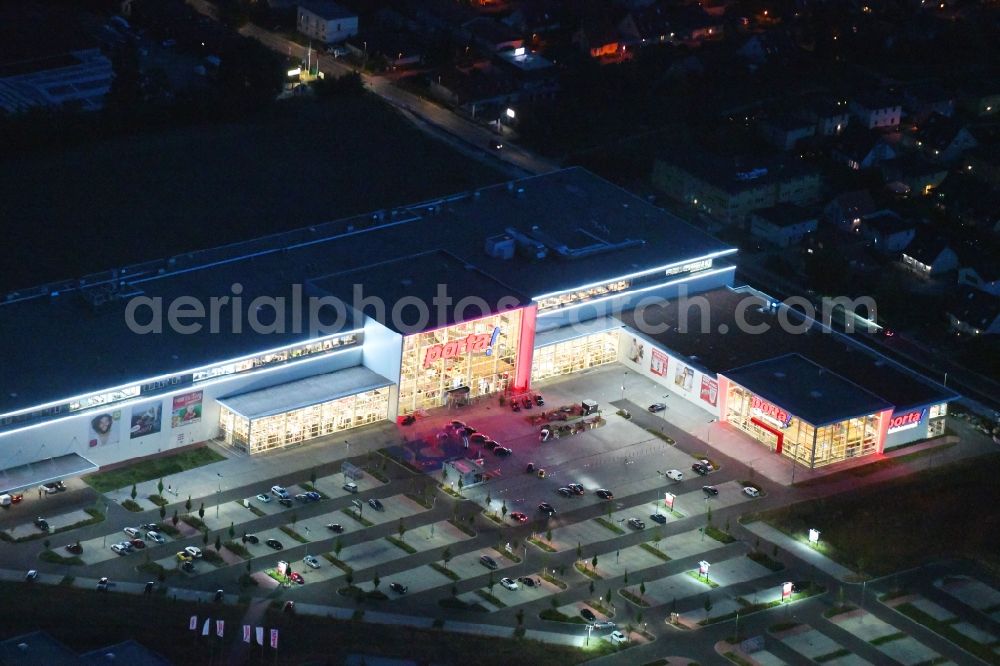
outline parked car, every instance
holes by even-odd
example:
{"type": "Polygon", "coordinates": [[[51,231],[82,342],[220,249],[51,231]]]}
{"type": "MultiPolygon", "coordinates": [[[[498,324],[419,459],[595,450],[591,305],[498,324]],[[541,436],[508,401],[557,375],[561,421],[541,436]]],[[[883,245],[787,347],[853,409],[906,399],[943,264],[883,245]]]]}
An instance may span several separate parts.
{"type": "Polygon", "coordinates": [[[476,432],[469,436],[470,443],[482,444],[492,439],[484,433],[476,432]]]}
{"type": "Polygon", "coordinates": [[[498,457],[507,457],[512,455],[512,450],[506,447],[498,446],[493,451],[494,455],[498,457]]]}
{"type": "Polygon", "coordinates": [[[709,496],[718,496],[719,490],[715,486],[707,485],[702,487],[704,493],[709,496]]]}
{"type": "Polygon", "coordinates": [[[613,644],[622,644],[627,642],[627,637],[620,631],[616,630],[610,635],[610,639],[613,644]]]}
{"type": "Polygon", "coordinates": [[[487,555],[482,555],[479,560],[481,564],[489,569],[494,570],[498,568],[498,564],[494,559],[487,555]]]}
{"type": "Polygon", "coordinates": [[[538,406],[544,406],[545,402],[543,397],[541,394],[537,394],[534,396],[535,404],[538,406]]]}
{"type": "Polygon", "coordinates": [[[335,523],[331,523],[326,525],[327,528],[335,533],[344,533],[344,528],[341,524],[335,523]]]}
{"type": "Polygon", "coordinates": [[[192,557],[197,559],[202,557],[202,552],[199,548],[192,546],[184,547],[184,551],[192,557]]]}
{"type": "Polygon", "coordinates": [[[134,538],[129,542],[134,548],[139,549],[143,549],[146,547],[146,543],[140,538],[134,538]]]}
{"type": "Polygon", "coordinates": [[[189,573],[195,573],[195,566],[193,562],[189,560],[182,562],[181,567],[182,571],[189,573]]]}
{"type": "Polygon", "coordinates": [[[127,555],[128,551],[119,543],[116,543],[111,545],[110,549],[115,553],[119,555],[127,555]]]}
{"type": "Polygon", "coordinates": [[[710,471],[712,471],[716,469],[712,462],[710,460],[706,459],[701,459],[697,462],[699,462],[703,465],[710,471]]]}
{"type": "Polygon", "coordinates": [[[156,543],[160,544],[165,543],[165,537],[158,531],[151,530],[146,532],[145,537],[150,540],[154,541],[156,543]]]}
{"type": "Polygon", "coordinates": [[[261,493],[256,496],[256,499],[262,503],[270,503],[273,499],[267,494],[261,493]]]}
{"type": "Polygon", "coordinates": [[[541,585],[537,580],[527,576],[518,577],[518,581],[527,587],[535,587],[541,585]]]}
{"type": "Polygon", "coordinates": [[[289,493],[284,487],[277,485],[271,487],[271,493],[280,498],[285,499],[289,498],[289,493]]]}
{"type": "Polygon", "coordinates": [[[568,487],[561,487],[556,490],[559,494],[565,497],[572,497],[574,494],[572,490],[568,487]]]}
{"type": "Polygon", "coordinates": [[[130,537],[135,538],[139,537],[140,533],[139,529],[132,527],[127,527],[122,531],[130,537]]]}
{"type": "Polygon", "coordinates": [[[500,578],[500,584],[505,588],[509,590],[515,590],[519,589],[518,583],[512,579],[508,577],[500,578]]]}
{"type": "Polygon", "coordinates": [[[547,502],[543,502],[538,505],[538,510],[545,515],[550,517],[554,515],[556,511],[552,505],[547,502]]]}
{"type": "Polygon", "coordinates": [[[359,489],[356,483],[348,482],[343,485],[344,490],[350,493],[358,493],[359,489]]]}
{"type": "Polygon", "coordinates": [[[154,523],[144,523],[139,525],[139,530],[150,531],[155,531],[159,529],[158,525],[154,523]]]}
{"type": "Polygon", "coordinates": [[[524,513],[515,511],[510,514],[511,519],[516,522],[525,522],[528,520],[528,516],[524,513]]]}
{"type": "Polygon", "coordinates": [[[663,403],[655,403],[648,406],[648,412],[655,413],[661,412],[666,409],[666,405],[663,403]]]}
{"type": "Polygon", "coordinates": [[[40,530],[46,532],[50,531],[50,526],[46,519],[41,517],[37,517],[34,522],[34,525],[40,530]]]}
{"type": "Polygon", "coordinates": [[[127,553],[134,552],[135,549],[129,541],[124,541],[119,544],[127,553]]]}
{"type": "Polygon", "coordinates": [[[279,541],[275,539],[269,539],[265,541],[266,545],[275,550],[283,550],[283,544],[279,541]]]}
{"type": "Polygon", "coordinates": [[[608,620],[603,620],[592,623],[593,629],[613,629],[617,626],[615,622],[608,620]]]}
{"type": "Polygon", "coordinates": [[[487,147],[493,150],[497,151],[502,150],[503,146],[502,142],[496,139],[489,139],[487,142],[487,147]]]}
{"type": "Polygon", "coordinates": [[[512,400],[510,404],[511,404],[511,410],[515,412],[519,412],[521,408],[520,409],[520,405],[517,400],[512,400]]]}
{"type": "Polygon", "coordinates": [[[588,608],[584,608],[580,611],[580,615],[587,621],[592,622],[596,620],[596,616],[592,610],[588,608]]]}
{"type": "Polygon", "coordinates": [[[760,496],[760,491],[756,488],[751,486],[743,487],[743,493],[752,498],[756,498],[760,496]]]}
{"type": "Polygon", "coordinates": [[[672,469],[665,472],[665,476],[670,480],[679,481],[683,480],[684,476],[682,472],[676,469],[672,469]]]}
{"type": "Polygon", "coordinates": [[[311,555],[306,555],[303,559],[304,563],[311,568],[316,569],[320,568],[321,565],[319,561],[315,556],[311,555]]]}
{"type": "Polygon", "coordinates": [[[259,543],[259,538],[254,534],[245,534],[242,539],[244,543],[257,544],[259,543]]]}
{"type": "Polygon", "coordinates": [[[279,504],[287,508],[289,508],[293,506],[293,502],[290,498],[284,497],[286,498],[280,498],[278,501],[279,504]]]}
{"type": "Polygon", "coordinates": [[[310,499],[305,493],[300,493],[295,495],[295,500],[296,500],[302,503],[307,503],[311,500],[310,499]]]}
{"type": "Polygon", "coordinates": [[[522,400],[522,404],[523,408],[530,410],[533,406],[533,402],[531,396],[525,396],[522,400]]]}
{"type": "Polygon", "coordinates": [[[110,580],[106,577],[101,577],[98,582],[96,588],[99,591],[107,591],[108,588],[110,584],[110,580]]]}
{"type": "Polygon", "coordinates": [[[691,468],[696,474],[703,476],[707,475],[710,471],[708,467],[707,467],[701,463],[694,463],[691,468]]]}
{"type": "Polygon", "coordinates": [[[289,575],[291,581],[299,585],[303,585],[305,582],[304,578],[297,572],[292,571],[289,575]]]}
{"type": "Polygon", "coordinates": [[[177,560],[181,562],[189,562],[194,558],[190,554],[184,551],[178,551],[176,555],[177,560]]]}
{"type": "Polygon", "coordinates": [[[305,493],[310,502],[318,501],[322,499],[322,495],[315,491],[309,491],[305,493]]]}
{"type": "Polygon", "coordinates": [[[483,448],[489,451],[495,451],[501,445],[493,439],[488,439],[483,442],[483,448]]]}
{"type": "Polygon", "coordinates": [[[390,590],[397,594],[401,595],[406,593],[408,588],[404,585],[400,583],[396,582],[391,582],[389,586],[390,590]]]}
{"type": "Polygon", "coordinates": [[[66,551],[72,554],[77,555],[81,554],[83,551],[82,545],[78,542],[69,544],[64,547],[66,551]]]}
{"type": "Polygon", "coordinates": [[[628,520],[629,527],[637,530],[641,530],[646,528],[645,522],[637,518],[632,518],[628,520]]]}
{"type": "Polygon", "coordinates": [[[613,500],[614,496],[611,491],[603,488],[600,488],[595,491],[595,495],[596,495],[602,499],[609,500],[613,500]]]}
{"type": "Polygon", "coordinates": [[[584,495],[585,491],[584,487],[578,483],[571,483],[566,486],[576,495],[584,495]]]}
{"type": "Polygon", "coordinates": [[[372,498],[368,500],[368,505],[373,509],[377,511],[384,511],[384,507],[380,500],[376,498],[372,498]]]}
{"type": "Polygon", "coordinates": [[[217,603],[222,601],[224,596],[224,590],[220,589],[217,589],[213,597],[213,601],[217,603]]]}
{"type": "Polygon", "coordinates": [[[657,523],[662,524],[666,524],[666,517],[662,514],[658,513],[650,514],[650,519],[657,523]]]}

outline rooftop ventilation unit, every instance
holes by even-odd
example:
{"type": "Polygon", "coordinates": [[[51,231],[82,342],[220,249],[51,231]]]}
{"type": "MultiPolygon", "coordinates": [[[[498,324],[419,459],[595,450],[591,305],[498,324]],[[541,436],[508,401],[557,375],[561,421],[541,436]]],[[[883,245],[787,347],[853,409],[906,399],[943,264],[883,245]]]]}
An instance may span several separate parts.
{"type": "Polygon", "coordinates": [[[512,227],[507,227],[505,231],[516,243],[521,253],[525,256],[532,259],[542,259],[547,256],[548,250],[544,244],[520,232],[512,227]]]}
{"type": "Polygon", "coordinates": [[[494,258],[505,260],[509,260],[513,258],[516,250],[516,244],[514,238],[508,234],[499,234],[487,238],[485,242],[485,250],[487,255],[494,258]]]}

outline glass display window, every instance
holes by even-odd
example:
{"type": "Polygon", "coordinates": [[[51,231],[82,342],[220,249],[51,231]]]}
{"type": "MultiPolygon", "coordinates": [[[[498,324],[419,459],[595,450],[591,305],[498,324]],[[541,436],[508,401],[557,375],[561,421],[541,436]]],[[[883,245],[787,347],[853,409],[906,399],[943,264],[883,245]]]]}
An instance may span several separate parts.
{"type": "Polygon", "coordinates": [[[532,364],[532,382],[569,374],[590,368],[616,362],[618,357],[620,331],[616,329],[534,349],[532,364]]]}

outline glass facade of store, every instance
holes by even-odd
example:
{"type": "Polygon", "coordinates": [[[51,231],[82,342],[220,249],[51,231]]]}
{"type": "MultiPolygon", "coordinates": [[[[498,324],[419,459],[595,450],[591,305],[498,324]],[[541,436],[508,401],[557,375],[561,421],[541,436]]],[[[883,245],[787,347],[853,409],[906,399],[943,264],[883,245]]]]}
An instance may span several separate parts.
{"type": "Polygon", "coordinates": [[[401,414],[445,405],[450,392],[462,390],[464,397],[471,398],[503,391],[514,381],[522,323],[522,311],[518,309],[406,337],[403,342],[398,409],[401,414]]]}
{"type": "Polygon", "coordinates": [[[765,401],[739,385],[729,383],[726,404],[725,420],[782,455],[810,467],[818,467],[877,452],[882,415],[878,413],[849,419],[817,428],[811,424],[765,401]]]}
{"type": "Polygon", "coordinates": [[[383,420],[388,417],[390,389],[385,387],[274,415],[251,419],[236,413],[221,404],[220,427],[224,442],[247,453],[256,454],[297,444],[322,435],[327,435],[383,420]]]}
{"type": "Polygon", "coordinates": [[[538,348],[534,350],[532,366],[532,382],[576,372],[589,368],[617,362],[620,330],[615,329],[538,348]]]}

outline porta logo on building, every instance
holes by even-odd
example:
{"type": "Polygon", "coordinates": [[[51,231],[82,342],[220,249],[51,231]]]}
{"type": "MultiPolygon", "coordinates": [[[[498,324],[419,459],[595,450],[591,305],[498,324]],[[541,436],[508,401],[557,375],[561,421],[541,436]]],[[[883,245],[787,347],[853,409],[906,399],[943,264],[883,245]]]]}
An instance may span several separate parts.
{"type": "Polygon", "coordinates": [[[769,419],[778,423],[783,427],[788,427],[792,417],[787,411],[756,396],[753,396],[751,400],[751,409],[758,415],[769,419]]]}
{"type": "Polygon", "coordinates": [[[893,416],[890,421],[888,431],[890,433],[917,427],[920,423],[923,416],[924,409],[911,411],[903,414],[893,416]]]}
{"type": "Polygon", "coordinates": [[[428,367],[435,362],[441,359],[450,359],[462,355],[472,353],[480,353],[491,354],[500,332],[500,327],[495,327],[492,333],[471,334],[462,339],[434,345],[427,348],[423,362],[423,367],[428,367]]]}

